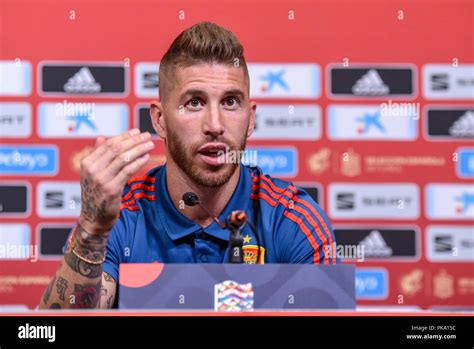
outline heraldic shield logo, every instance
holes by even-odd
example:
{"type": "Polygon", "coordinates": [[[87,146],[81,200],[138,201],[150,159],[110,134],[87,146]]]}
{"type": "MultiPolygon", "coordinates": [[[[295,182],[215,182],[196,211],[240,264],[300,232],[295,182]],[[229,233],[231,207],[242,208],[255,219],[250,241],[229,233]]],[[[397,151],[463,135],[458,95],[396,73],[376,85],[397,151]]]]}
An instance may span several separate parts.
{"type": "Polygon", "coordinates": [[[253,311],[254,299],[254,295],[253,288],[251,283],[245,284],[240,284],[231,280],[227,280],[223,282],[215,285],[215,311],[235,312],[246,311],[253,311]]]}

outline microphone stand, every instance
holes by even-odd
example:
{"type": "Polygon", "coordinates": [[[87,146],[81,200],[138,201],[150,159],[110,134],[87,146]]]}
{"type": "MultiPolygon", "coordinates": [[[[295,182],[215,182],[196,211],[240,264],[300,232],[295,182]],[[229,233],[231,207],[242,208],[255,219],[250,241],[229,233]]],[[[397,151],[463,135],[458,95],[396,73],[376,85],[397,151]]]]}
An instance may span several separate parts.
{"type": "Polygon", "coordinates": [[[229,223],[228,228],[230,232],[230,239],[229,243],[230,247],[229,258],[229,263],[239,264],[243,264],[243,236],[241,231],[243,226],[237,227],[229,223]]]}

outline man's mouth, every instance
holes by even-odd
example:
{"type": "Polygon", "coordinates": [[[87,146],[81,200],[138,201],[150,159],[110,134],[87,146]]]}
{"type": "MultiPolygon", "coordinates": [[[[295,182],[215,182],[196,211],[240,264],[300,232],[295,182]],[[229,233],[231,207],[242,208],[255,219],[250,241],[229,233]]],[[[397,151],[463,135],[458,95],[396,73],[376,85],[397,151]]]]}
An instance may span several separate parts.
{"type": "Polygon", "coordinates": [[[209,144],[205,145],[198,150],[198,153],[200,157],[205,163],[209,165],[214,166],[222,165],[225,161],[225,156],[228,151],[228,147],[224,144],[218,143],[220,144],[209,144]]]}

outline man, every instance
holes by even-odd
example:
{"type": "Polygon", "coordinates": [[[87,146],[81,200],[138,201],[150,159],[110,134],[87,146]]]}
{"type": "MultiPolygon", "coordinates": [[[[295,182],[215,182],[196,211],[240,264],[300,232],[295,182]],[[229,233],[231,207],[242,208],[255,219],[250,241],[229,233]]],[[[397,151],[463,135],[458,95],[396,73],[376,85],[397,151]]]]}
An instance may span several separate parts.
{"type": "Polygon", "coordinates": [[[150,111],[153,127],[165,143],[167,165],[154,168],[142,177],[129,178],[146,163],[154,146],[149,133],[141,133],[135,129],[111,139],[98,138],[93,152],[81,161],[81,213],[77,224],[70,235],[63,260],[41,301],[40,308],[111,308],[115,301],[119,263],[222,263],[228,260],[229,232],[212,219],[201,206],[187,206],[182,199],[185,192],[194,192],[205,208],[222,222],[233,210],[243,210],[251,222],[256,224],[259,241],[247,224],[243,229],[244,241],[243,251],[245,263],[316,263],[333,264],[337,262],[333,249],[335,241],[329,221],[321,209],[307,194],[288,183],[262,174],[259,168],[241,165],[240,160],[248,138],[254,129],[256,104],[249,100],[249,78],[242,47],[232,33],[212,23],[200,23],[186,30],[177,37],[160,62],[159,81],[160,101],[152,101],[150,111]]]}

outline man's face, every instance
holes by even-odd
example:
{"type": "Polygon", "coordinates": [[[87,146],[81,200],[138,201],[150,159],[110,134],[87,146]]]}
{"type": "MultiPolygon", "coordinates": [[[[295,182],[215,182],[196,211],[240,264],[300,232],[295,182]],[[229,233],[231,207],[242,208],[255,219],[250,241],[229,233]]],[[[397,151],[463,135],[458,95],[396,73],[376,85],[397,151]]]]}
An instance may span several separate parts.
{"type": "Polygon", "coordinates": [[[183,68],[176,68],[174,84],[170,89],[165,105],[161,106],[163,114],[159,121],[159,135],[166,140],[167,150],[173,161],[197,184],[207,187],[219,187],[228,181],[239,165],[241,156],[246,144],[246,139],[253,133],[256,105],[249,100],[248,85],[245,78],[244,69],[220,64],[208,64],[204,63],[183,68]]]}

